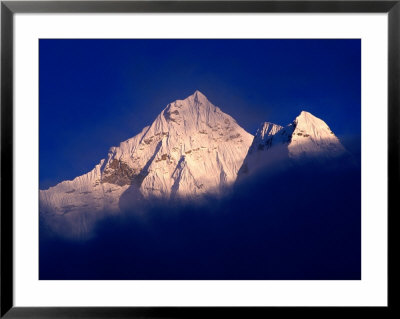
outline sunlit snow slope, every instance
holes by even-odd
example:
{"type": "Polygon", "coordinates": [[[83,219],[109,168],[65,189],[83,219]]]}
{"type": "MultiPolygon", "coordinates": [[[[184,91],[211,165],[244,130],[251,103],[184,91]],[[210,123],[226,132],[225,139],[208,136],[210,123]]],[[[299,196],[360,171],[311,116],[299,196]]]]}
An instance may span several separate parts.
{"type": "Polygon", "coordinates": [[[311,160],[319,162],[329,159],[335,159],[348,153],[338,139],[324,121],[303,110],[293,122],[284,127],[267,122],[263,123],[257,132],[251,145],[247,156],[239,173],[239,176],[244,176],[255,172],[259,169],[285,161],[286,165],[288,160],[292,163],[297,163],[311,160]]]}
{"type": "Polygon", "coordinates": [[[110,149],[107,158],[101,160],[99,164],[91,171],[70,181],[65,181],[46,190],[40,190],[40,211],[45,214],[58,215],[88,211],[92,213],[96,211],[120,211],[120,197],[131,199],[133,203],[136,198],[148,198],[153,196],[158,198],[197,197],[209,192],[217,193],[235,181],[239,170],[253,140],[253,136],[240,127],[232,117],[224,113],[210,102],[201,92],[197,91],[184,100],[178,100],[169,104],[157,117],[154,122],[135,136],[110,149]]]}

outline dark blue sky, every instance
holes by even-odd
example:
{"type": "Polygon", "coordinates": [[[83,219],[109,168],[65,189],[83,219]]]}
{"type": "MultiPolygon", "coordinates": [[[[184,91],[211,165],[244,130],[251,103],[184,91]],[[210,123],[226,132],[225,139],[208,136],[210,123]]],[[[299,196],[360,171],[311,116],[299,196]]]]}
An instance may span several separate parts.
{"type": "Polygon", "coordinates": [[[109,147],[135,135],[145,126],[150,124],[169,102],[185,98],[197,89],[204,93],[210,101],[235,118],[240,125],[253,135],[261,122],[268,121],[283,125],[292,121],[302,110],[306,110],[323,119],[343,142],[359,141],[361,126],[361,40],[40,40],[39,65],[39,110],[40,124],[39,141],[40,189],[46,188],[66,179],[71,179],[92,169],[107,153],[109,147]]]}

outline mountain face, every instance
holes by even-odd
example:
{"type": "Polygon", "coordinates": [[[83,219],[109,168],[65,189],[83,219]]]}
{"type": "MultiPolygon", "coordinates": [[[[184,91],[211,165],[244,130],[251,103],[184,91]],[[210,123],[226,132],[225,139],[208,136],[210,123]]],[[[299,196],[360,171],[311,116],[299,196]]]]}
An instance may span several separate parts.
{"type": "Polygon", "coordinates": [[[210,102],[201,92],[197,91],[184,100],[178,100],[170,104],[160,113],[152,124],[133,137],[110,149],[108,155],[91,171],[70,181],[65,181],[46,190],[40,190],[40,211],[45,214],[58,216],[88,211],[93,212],[99,211],[118,212],[124,204],[134,204],[138,198],[155,198],[197,197],[210,192],[217,193],[235,181],[239,170],[253,140],[253,136],[240,127],[232,117],[224,113],[210,102]]]}
{"type": "Polygon", "coordinates": [[[145,127],[139,134],[110,149],[107,156],[88,173],[69,181],[64,181],[46,190],[40,190],[39,194],[41,218],[46,226],[58,233],[74,237],[80,237],[90,234],[96,222],[104,215],[132,209],[136,212],[141,212],[140,205],[156,199],[195,199],[207,194],[222,194],[224,190],[242,178],[260,172],[260,178],[265,179],[259,170],[266,167],[275,172],[307,161],[313,165],[321,162],[324,166],[341,165],[337,158],[347,154],[347,152],[325,122],[304,111],[291,123],[285,127],[267,122],[263,123],[254,137],[239,126],[233,118],[216,107],[201,92],[197,92],[183,100],[178,100],[167,105],[150,126],[145,127]],[[329,159],[335,159],[327,164],[329,159]]]}
{"type": "Polygon", "coordinates": [[[309,113],[302,111],[293,122],[284,127],[267,122],[263,123],[257,132],[242,167],[239,172],[239,177],[251,174],[262,168],[282,162],[299,163],[312,160],[319,162],[340,157],[348,153],[325,122],[309,113]]]}

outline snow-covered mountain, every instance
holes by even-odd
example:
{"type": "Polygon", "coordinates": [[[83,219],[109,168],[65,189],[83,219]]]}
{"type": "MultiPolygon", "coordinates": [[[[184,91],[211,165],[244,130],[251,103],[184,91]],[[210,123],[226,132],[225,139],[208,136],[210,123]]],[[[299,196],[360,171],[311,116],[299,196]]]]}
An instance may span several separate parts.
{"type": "Polygon", "coordinates": [[[320,163],[328,159],[334,159],[347,154],[347,152],[338,139],[324,121],[303,110],[293,122],[284,127],[267,122],[263,123],[257,132],[241,169],[240,168],[239,177],[251,174],[261,168],[283,162],[297,163],[312,160],[320,163]]]}
{"type": "Polygon", "coordinates": [[[253,136],[240,127],[233,118],[215,107],[201,92],[197,92],[183,100],[178,100],[167,105],[150,126],[146,127],[137,135],[110,149],[107,157],[101,160],[92,171],[69,181],[65,181],[46,190],[40,190],[40,210],[43,214],[60,216],[89,211],[92,213],[97,211],[118,212],[124,203],[133,204],[137,198],[156,198],[196,197],[209,192],[217,193],[235,181],[239,170],[253,140],[253,136]]]}

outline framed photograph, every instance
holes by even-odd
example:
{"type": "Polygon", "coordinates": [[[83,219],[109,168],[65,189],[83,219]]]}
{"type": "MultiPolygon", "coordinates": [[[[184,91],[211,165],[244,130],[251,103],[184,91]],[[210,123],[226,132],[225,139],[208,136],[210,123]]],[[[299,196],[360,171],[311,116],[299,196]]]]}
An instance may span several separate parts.
{"type": "Polygon", "coordinates": [[[325,311],[370,311],[372,306],[382,316],[394,308],[389,275],[389,232],[389,212],[398,211],[397,191],[399,184],[398,157],[400,4],[394,1],[1,1],[1,317],[24,318],[192,317],[269,314],[273,312],[318,314],[325,311]]]}

